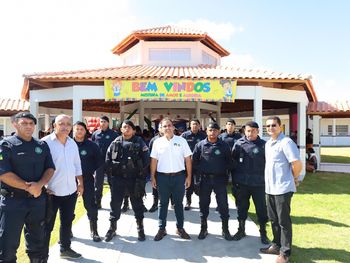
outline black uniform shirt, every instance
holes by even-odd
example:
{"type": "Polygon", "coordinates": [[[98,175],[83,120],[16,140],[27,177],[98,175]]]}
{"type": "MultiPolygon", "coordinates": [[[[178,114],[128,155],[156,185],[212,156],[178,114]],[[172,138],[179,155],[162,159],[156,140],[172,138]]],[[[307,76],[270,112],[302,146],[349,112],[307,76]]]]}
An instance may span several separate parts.
{"type": "Polygon", "coordinates": [[[192,158],[193,160],[193,166],[195,170],[203,174],[207,174],[226,175],[228,170],[232,168],[232,161],[230,149],[227,143],[223,141],[218,139],[217,142],[213,143],[209,142],[207,138],[197,143],[194,149],[192,158]]]}
{"type": "Polygon", "coordinates": [[[83,176],[86,175],[92,175],[95,171],[95,170],[103,165],[104,161],[100,153],[100,150],[96,143],[93,142],[87,139],[83,140],[85,141],[80,142],[76,142],[78,146],[82,169],[83,176]]]}
{"type": "Polygon", "coordinates": [[[22,139],[19,136],[15,135],[3,139],[0,143],[0,175],[8,172],[12,172],[25,181],[30,182],[37,182],[42,178],[43,174],[47,169],[51,168],[55,169],[55,166],[53,162],[49,147],[45,142],[32,138],[29,142],[22,139]]]}
{"type": "MultiPolygon", "coordinates": [[[[117,149],[117,154],[116,161],[120,162],[121,165],[127,165],[129,159],[134,160],[142,159],[142,168],[144,169],[149,166],[150,162],[149,150],[147,146],[143,140],[138,136],[134,136],[127,140],[120,136],[112,142],[107,151],[106,158],[106,164],[109,165],[113,162],[112,157],[114,149],[117,149]]],[[[129,171],[132,172],[134,171],[129,171]]]]}
{"type": "Polygon", "coordinates": [[[227,132],[221,134],[220,133],[219,138],[224,141],[229,145],[230,149],[231,150],[236,141],[240,139],[241,138],[242,138],[241,134],[237,133],[228,134],[227,132]]]}
{"type": "Polygon", "coordinates": [[[105,159],[107,150],[111,143],[113,141],[118,137],[118,133],[108,128],[105,131],[101,130],[101,129],[94,132],[91,138],[98,146],[100,149],[101,156],[105,159]]]}
{"type": "Polygon", "coordinates": [[[192,152],[193,152],[195,145],[202,140],[204,140],[206,138],[206,134],[201,131],[199,131],[195,134],[190,130],[185,132],[181,134],[181,136],[186,139],[187,142],[192,152]]]}
{"type": "Polygon", "coordinates": [[[243,184],[249,186],[263,186],[265,183],[264,177],[265,163],[265,141],[259,137],[254,141],[250,141],[243,137],[237,141],[232,149],[232,155],[234,163],[233,178],[233,182],[243,184]]]}

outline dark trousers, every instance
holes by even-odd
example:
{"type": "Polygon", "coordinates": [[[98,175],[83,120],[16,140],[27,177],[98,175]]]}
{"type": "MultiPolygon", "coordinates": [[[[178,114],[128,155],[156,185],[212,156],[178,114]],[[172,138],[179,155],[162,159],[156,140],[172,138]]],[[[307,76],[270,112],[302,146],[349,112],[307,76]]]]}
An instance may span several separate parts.
{"type": "Polygon", "coordinates": [[[211,195],[212,191],[214,191],[219,210],[221,220],[225,220],[229,219],[229,215],[228,202],[226,186],[228,180],[222,177],[212,178],[202,177],[199,194],[199,198],[200,216],[202,218],[207,218],[209,214],[209,207],[211,200],[211,195]]]}
{"type": "Polygon", "coordinates": [[[266,194],[266,200],[267,206],[268,216],[271,221],[272,226],[273,238],[272,243],[280,247],[280,252],[289,257],[291,253],[292,241],[292,224],[290,215],[291,209],[291,200],[294,192],[289,192],[281,195],[272,195],[266,194]]]}
{"type": "Polygon", "coordinates": [[[190,187],[188,187],[185,191],[186,198],[187,200],[191,200],[191,197],[194,191],[194,179],[192,175],[192,179],[190,187]]]}
{"type": "Polygon", "coordinates": [[[158,199],[159,198],[158,191],[157,189],[153,188],[152,189],[152,195],[155,196],[153,197],[158,199]]]}
{"type": "Polygon", "coordinates": [[[95,173],[95,194],[96,202],[99,203],[101,202],[103,191],[103,187],[105,175],[105,165],[103,165],[97,169],[95,173]]]}
{"type": "Polygon", "coordinates": [[[16,262],[16,254],[20,241],[21,233],[24,225],[24,235],[26,243],[26,252],[30,258],[39,258],[43,259],[46,258],[46,252],[48,248],[45,248],[45,207],[46,197],[43,193],[39,198],[17,198],[0,196],[0,262],[16,262]]]}
{"type": "Polygon", "coordinates": [[[77,199],[77,194],[75,191],[73,194],[65,196],[60,196],[50,195],[51,209],[51,215],[48,221],[47,226],[47,232],[46,236],[47,240],[47,246],[49,245],[51,233],[54,227],[54,226],[58,209],[60,214],[60,228],[59,233],[61,250],[64,250],[70,248],[71,242],[70,234],[71,234],[72,223],[74,218],[74,212],[77,199]]]}
{"type": "Polygon", "coordinates": [[[97,221],[98,217],[98,208],[96,203],[94,185],[94,180],[93,175],[83,175],[84,190],[83,195],[83,203],[85,208],[87,212],[88,219],[91,221],[97,221]]]}
{"type": "Polygon", "coordinates": [[[182,229],[184,224],[184,220],[183,201],[185,190],[185,173],[184,171],[179,175],[173,176],[157,173],[157,187],[159,195],[160,201],[160,207],[158,211],[159,225],[159,229],[165,229],[168,210],[169,200],[171,196],[174,203],[174,207],[177,224],[177,228],[182,229]]]}
{"type": "Polygon", "coordinates": [[[258,187],[248,186],[240,184],[237,184],[236,204],[237,208],[238,216],[238,220],[246,220],[248,216],[248,212],[250,205],[250,197],[252,197],[254,204],[259,224],[266,224],[268,220],[266,203],[265,196],[265,187],[263,186],[258,187]]]}
{"type": "Polygon", "coordinates": [[[127,190],[130,195],[130,199],[134,213],[136,219],[143,219],[144,217],[143,201],[141,197],[136,198],[134,194],[135,182],[136,177],[129,177],[115,176],[111,176],[111,200],[110,205],[111,209],[110,216],[110,221],[115,221],[119,220],[121,212],[121,208],[124,197],[127,190]]]}

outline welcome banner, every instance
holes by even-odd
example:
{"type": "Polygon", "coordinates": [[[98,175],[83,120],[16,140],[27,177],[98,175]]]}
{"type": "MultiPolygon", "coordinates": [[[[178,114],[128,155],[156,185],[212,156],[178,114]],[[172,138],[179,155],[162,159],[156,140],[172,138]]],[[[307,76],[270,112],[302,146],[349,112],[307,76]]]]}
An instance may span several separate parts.
{"type": "Polygon", "coordinates": [[[132,101],[139,100],[162,101],[198,101],[215,102],[219,101],[224,102],[234,102],[236,93],[237,80],[221,79],[223,80],[182,80],[176,79],[158,80],[154,79],[146,80],[116,80],[104,79],[105,95],[105,101],[132,101]]]}

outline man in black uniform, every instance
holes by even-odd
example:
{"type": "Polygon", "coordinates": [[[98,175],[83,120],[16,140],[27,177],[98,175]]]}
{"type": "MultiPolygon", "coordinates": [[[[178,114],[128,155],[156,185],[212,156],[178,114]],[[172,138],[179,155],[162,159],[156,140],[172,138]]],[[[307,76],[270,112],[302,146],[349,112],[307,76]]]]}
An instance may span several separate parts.
{"type": "Polygon", "coordinates": [[[259,132],[259,125],[255,122],[251,121],[245,124],[245,136],[238,140],[235,144],[232,150],[232,154],[234,163],[233,176],[233,187],[232,191],[236,199],[236,203],[238,214],[239,227],[237,233],[233,236],[234,240],[239,240],[246,236],[245,229],[245,222],[247,218],[250,201],[250,197],[252,197],[255,206],[258,219],[260,226],[260,230],[261,242],[264,244],[270,244],[266,235],[266,224],[268,220],[265,196],[265,181],[264,177],[265,163],[265,141],[258,136],[259,132]]]}
{"type": "MultiPolygon", "coordinates": [[[[102,158],[105,159],[107,150],[111,143],[118,135],[117,133],[109,128],[109,119],[107,116],[104,116],[100,117],[100,129],[94,132],[91,138],[92,142],[93,141],[99,146],[101,155],[102,158]]],[[[105,166],[104,164],[96,170],[95,177],[95,191],[96,201],[98,208],[101,208],[101,202],[103,189],[103,185],[105,176],[105,166]]]]}
{"type": "Polygon", "coordinates": [[[116,221],[120,218],[122,201],[124,196],[125,190],[129,191],[132,207],[134,211],[138,230],[138,241],[144,241],[145,237],[143,224],[144,212],[142,199],[145,194],[146,175],[145,170],[149,167],[150,160],[148,148],[140,137],[134,135],[135,126],[131,120],[125,120],[122,124],[121,129],[122,135],[118,137],[112,142],[107,151],[105,164],[112,169],[111,186],[111,193],[112,199],[110,205],[111,205],[110,220],[110,227],[105,237],[105,241],[109,242],[116,234],[116,221]]]}
{"type": "Polygon", "coordinates": [[[100,151],[97,145],[93,142],[87,139],[87,128],[84,122],[79,121],[74,124],[73,129],[73,135],[74,139],[77,144],[79,149],[79,153],[81,161],[83,181],[84,186],[83,199],[84,206],[87,211],[87,215],[90,222],[90,230],[91,236],[94,242],[100,242],[101,239],[98,233],[97,227],[98,213],[98,208],[96,203],[94,187],[94,173],[97,168],[101,167],[104,161],[101,157],[100,151]]]}
{"type": "Polygon", "coordinates": [[[42,187],[53,177],[55,167],[47,144],[32,137],[37,120],[31,113],[21,112],[14,116],[13,122],[16,132],[13,136],[4,138],[0,143],[0,177],[1,181],[0,222],[0,262],[16,262],[16,255],[17,249],[20,243],[20,237],[25,223],[24,234],[26,241],[26,251],[30,259],[30,262],[43,263],[47,262],[45,242],[45,220],[46,194],[42,187]]]}
{"type": "MultiPolygon", "coordinates": [[[[200,121],[197,119],[193,119],[190,123],[190,130],[186,131],[187,132],[182,133],[181,137],[185,138],[192,152],[193,152],[195,145],[202,140],[206,139],[206,134],[200,130],[200,121]]],[[[193,176],[192,178],[192,182],[190,187],[186,189],[186,203],[185,210],[190,210],[191,208],[191,197],[193,193],[194,187],[193,176]]],[[[192,170],[192,174],[196,173],[192,170]]]]}
{"type": "Polygon", "coordinates": [[[242,137],[240,133],[236,133],[235,130],[236,123],[234,119],[233,118],[229,118],[227,121],[226,126],[226,132],[223,133],[219,135],[219,138],[224,141],[229,145],[229,146],[231,150],[234,144],[234,143],[242,137]]]}
{"type": "Polygon", "coordinates": [[[196,172],[195,177],[195,192],[199,194],[199,200],[201,223],[201,229],[198,238],[204,240],[208,233],[207,228],[207,218],[209,213],[209,209],[211,192],[215,192],[222,224],[222,234],[225,239],[231,241],[232,237],[229,231],[228,225],[229,215],[227,192],[226,188],[228,180],[228,170],[232,168],[232,162],[230,149],[227,144],[218,138],[220,128],[217,123],[210,123],[207,127],[207,139],[201,141],[195,146],[193,154],[193,165],[196,172]]]}

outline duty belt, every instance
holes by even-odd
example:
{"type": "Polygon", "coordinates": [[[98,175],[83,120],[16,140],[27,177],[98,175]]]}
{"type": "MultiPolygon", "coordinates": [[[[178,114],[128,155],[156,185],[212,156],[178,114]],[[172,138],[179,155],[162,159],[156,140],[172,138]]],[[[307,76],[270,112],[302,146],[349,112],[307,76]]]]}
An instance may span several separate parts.
{"type": "Polygon", "coordinates": [[[159,175],[172,176],[178,176],[183,174],[185,172],[183,171],[178,171],[180,172],[170,173],[166,173],[158,172],[159,175]]]}
{"type": "Polygon", "coordinates": [[[18,198],[33,198],[34,196],[27,192],[23,190],[16,190],[14,191],[3,188],[1,189],[0,190],[0,195],[5,197],[18,198]]]}

